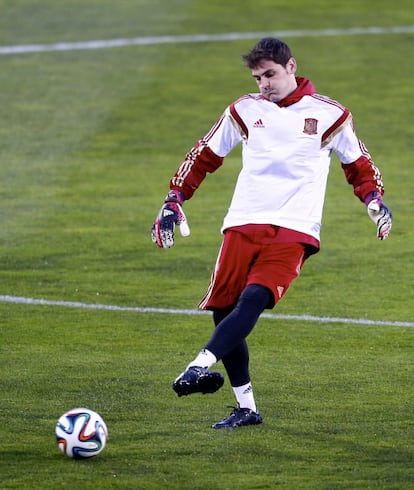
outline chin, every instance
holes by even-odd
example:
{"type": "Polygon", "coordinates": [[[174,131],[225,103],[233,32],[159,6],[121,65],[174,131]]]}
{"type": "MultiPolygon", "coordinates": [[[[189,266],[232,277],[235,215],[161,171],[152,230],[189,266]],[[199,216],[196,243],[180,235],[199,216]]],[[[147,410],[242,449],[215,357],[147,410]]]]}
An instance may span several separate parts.
{"type": "Polygon", "coordinates": [[[280,98],[275,95],[271,95],[266,97],[272,102],[275,102],[276,103],[280,101],[280,98]]]}

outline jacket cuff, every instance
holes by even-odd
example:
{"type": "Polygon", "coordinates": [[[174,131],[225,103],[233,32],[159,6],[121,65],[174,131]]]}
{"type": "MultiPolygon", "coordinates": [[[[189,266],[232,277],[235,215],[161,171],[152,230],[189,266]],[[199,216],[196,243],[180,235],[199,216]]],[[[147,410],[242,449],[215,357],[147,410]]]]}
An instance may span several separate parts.
{"type": "Polygon", "coordinates": [[[184,201],[185,200],[184,195],[181,191],[176,190],[172,189],[173,190],[170,190],[165,199],[165,202],[176,202],[180,204],[181,205],[184,201]]]}

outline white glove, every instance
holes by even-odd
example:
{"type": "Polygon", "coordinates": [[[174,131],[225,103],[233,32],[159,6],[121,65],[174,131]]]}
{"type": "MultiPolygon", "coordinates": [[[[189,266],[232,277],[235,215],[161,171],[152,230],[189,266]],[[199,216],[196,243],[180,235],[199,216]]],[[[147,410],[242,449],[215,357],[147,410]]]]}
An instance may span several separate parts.
{"type": "Polygon", "coordinates": [[[371,219],[377,226],[377,237],[381,240],[387,239],[392,227],[392,214],[389,208],[384,203],[381,198],[374,198],[369,202],[367,206],[367,210],[368,214],[371,219]]]}

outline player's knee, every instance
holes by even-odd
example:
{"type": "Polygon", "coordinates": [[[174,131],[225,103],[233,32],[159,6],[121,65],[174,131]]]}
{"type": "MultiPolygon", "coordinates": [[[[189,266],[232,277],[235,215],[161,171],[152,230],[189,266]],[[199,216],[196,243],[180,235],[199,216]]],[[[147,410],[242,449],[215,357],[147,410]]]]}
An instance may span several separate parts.
{"type": "Polygon", "coordinates": [[[274,302],[273,294],[267,287],[257,284],[251,284],[246,287],[241,294],[239,302],[243,302],[247,301],[256,304],[260,308],[264,309],[270,305],[274,302]]]}

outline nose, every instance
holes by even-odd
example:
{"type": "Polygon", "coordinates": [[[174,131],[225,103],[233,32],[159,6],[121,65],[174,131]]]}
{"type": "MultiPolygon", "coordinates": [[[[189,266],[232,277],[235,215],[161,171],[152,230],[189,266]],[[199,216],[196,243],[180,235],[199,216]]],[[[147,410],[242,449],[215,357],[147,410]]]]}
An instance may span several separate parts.
{"type": "Polygon", "coordinates": [[[261,78],[259,81],[259,88],[263,90],[266,90],[269,86],[270,81],[266,78],[261,78]]]}

